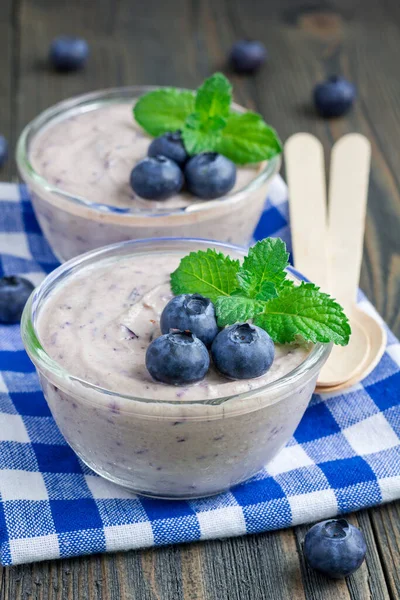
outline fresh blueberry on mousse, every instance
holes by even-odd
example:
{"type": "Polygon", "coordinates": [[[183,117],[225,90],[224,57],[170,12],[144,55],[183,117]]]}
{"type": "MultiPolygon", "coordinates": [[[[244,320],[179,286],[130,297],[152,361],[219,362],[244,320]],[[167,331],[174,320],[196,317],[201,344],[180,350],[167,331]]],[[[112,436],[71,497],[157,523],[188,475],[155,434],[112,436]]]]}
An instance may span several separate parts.
{"type": "Polygon", "coordinates": [[[182,294],[171,299],[165,307],[161,315],[160,322],[161,333],[167,334],[171,329],[189,330],[194,334],[208,347],[210,346],[219,331],[216,320],[214,304],[208,299],[199,294],[191,294],[193,295],[182,294]]]}
{"type": "Polygon", "coordinates": [[[314,93],[314,101],[317,111],[324,117],[339,117],[347,113],[352,106],[356,96],[356,90],[353,84],[342,77],[337,76],[333,76],[325,81],[315,86],[314,93]]]}
{"type": "Polygon", "coordinates": [[[26,302],[34,288],[33,284],[28,280],[22,277],[16,276],[5,276],[0,279],[0,322],[10,324],[19,322],[26,302]]]}
{"type": "Polygon", "coordinates": [[[214,199],[222,196],[229,192],[234,186],[236,181],[236,167],[233,162],[221,154],[214,152],[203,152],[190,158],[185,167],[185,176],[187,188],[192,194],[203,199],[214,199]]]}
{"type": "Polygon", "coordinates": [[[257,326],[246,323],[238,323],[227,327],[220,332],[213,341],[211,349],[211,353],[213,361],[217,369],[228,378],[233,379],[244,379],[260,377],[268,371],[273,363],[275,350],[274,344],[267,332],[257,326]]]}
{"type": "Polygon", "coordinates": [[[82,68],[87,60],[89,53],[89,47],[87,42],[82,38],[64,35],[54,39],[50,47],[49,57],[51,63],[56,70],[63,71],[72,71],[82,68]]]}
{"type": "Polygon", "coordinates": [[[0,168],[4,165],[7,160],[8,156],[8,143],[6,139],[3,135],[0,135],[0,168]]]}
{"type": "Polygon", "coordinates": [[[148,149],[148,156],[153,157],[161,155],[172,160],[181,167],[183,167],[189,157],[187,153],[182,140],[180,131],[170,132],[158,137],[152,141],[148,149]]]}
{"type": "Polygon", "coordinates": [[[152,341],[147,350],[145,360],[147,369],[152,377],[157,381],[171,385],[182,385],[194,383],[202,380],[209,369],[210,361],[208,350],[201,340],[189,331],[174,330],[159,337],[152,341]]]}
{"type": "Polygon", "coordinates": [[[304,542],[304,551],[305,557],[309,565],[313,568],[332,578],[342,578],[348,576],[359,568],[365,558],[366,550],[366,544],[365,539],[361,531],[349,523],[344,519],[331,519],[315,524],[307,533],[304,542]]]}
{"type": "Polygon", "coordinates": [[[260,41],[254,40],[238,40],[232,47],[230,53],[230,62],[234,70],[239,73],[251,73],[257,70],[265,61],[267,57],[267,52],[265,46],[260,41]]]}
{"type": "Polygon", "coordinates": [[[153,157],[148,157],[138,162],[131,172],[130,181],[133,191],[141,197],[150,200],[164,200],[179,192],[183,186],[184,180],[182,172],[178,165],[173,160],[160,155],[153,157]]]}

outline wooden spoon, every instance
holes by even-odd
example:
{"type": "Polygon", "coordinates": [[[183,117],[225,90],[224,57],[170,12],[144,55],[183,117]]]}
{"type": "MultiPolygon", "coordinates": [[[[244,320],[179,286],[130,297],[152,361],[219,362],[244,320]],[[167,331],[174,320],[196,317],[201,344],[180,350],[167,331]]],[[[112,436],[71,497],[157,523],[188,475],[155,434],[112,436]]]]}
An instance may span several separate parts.
{"type": "Polygon", "coordinates": [[[289,189],[289,205],[292,243],[295,267],[311,281],[326,289],[327,285],[326,225],[326,191],[323,147],[320,141],[309,133],[296,133],[286,141],[284,148],[287,181],[289,189]]]}
{"type": "MultiPolygon", "coordinates": [[[[320,141],[310,134],[300,133],[290,137],[285,144],[285,161],[290,200],[289,204],[293,251],[295,267],[309,279],[319,285],[323,290],[328,288],[328,276],[326,194],[324,156],[323,146],[320,141]]],[[[321,385],[331,386],[340,384],[347,378],[352,376],[359,368],[361,360],[367,361],[369,345],[368,339],[362,326],[355,322],[353,324],[352,347],[353,351],[349,352],[347,363],[343,362],[340,357],[335,361],[336,349],[333,349],[334,360],[329,359],[322,373],[321,385]]],[[[358,277],[354,284],[357,291],[358,277]]]]}
{"type": "Polygon", "coordinates": [[[334,146],[331,159],[330,200],[327,238],[328,250],[328,286],[330,291],[342,305],[349,316],[352,332],[349,345],[345,347],[335,346],[326,364],[321,371],[317,384],[318,390],[323,391],[343,389],[364,377],[371,371],[380,359],[385,347],[386,333],[377,321],[357,306],[357,292],[362,258],[371,150],[369,141],[361,134],[350,134],[341,138],[334,146]]]}
{"type": "Polygon", "coordinates": [[[335,386],[321,386],[317,385],[316,390],[317,393],[325,393],[341,391],[354,385],[369,375],[379,362],[386,348],[387,337],[386,332],[376,319],[372,317],[360,309],[358,315],[357,315],[363,325],[365,330],[369,332],[369,336],[370,344],[366,362],[361,372],[357,372],[347,381],[335,386]]]}

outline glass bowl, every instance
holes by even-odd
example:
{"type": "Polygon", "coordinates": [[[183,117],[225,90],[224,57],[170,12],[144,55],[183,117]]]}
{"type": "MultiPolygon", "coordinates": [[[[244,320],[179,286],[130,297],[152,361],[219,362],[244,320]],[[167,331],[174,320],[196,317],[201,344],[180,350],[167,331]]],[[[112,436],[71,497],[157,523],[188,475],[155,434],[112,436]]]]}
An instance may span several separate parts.
{"type": "MultiPolygon", "coordinates": [[[[146,239],[120,243],[91,252],[69,261],[50,274],[34,292],[25,307],[21,326],[24,345],[37,370],[43,391],[56,422],[68,443],[88,466],[106,479],[144,495],[167,498],[186,498],[206,496],[221,492],[249,478],[262,469],[290,439],[302,417],[313,393],[318,375],[331,350],[331,344],[315,344],[303,362],[283,377],[245,393],[204,400],[191,400],[188,393],[184,400],[167,401],[161,397],[156,400],[123,394],[96,386],[69,373],[43,349],[37,327],[38,320],[46,309],[46,298],[83,269],[105,259],[117,260],[122,257],[152,254],[185,253],[209,247],[238,258],[242,258],[246,251],[240,247],[199,239],[146,239]]],[[[295,278],[302,279],[298,272],[289,269],[295,278]]]]}
{"type": "MultiPolygon", "coordinates": [[[[236,192],[211,201],[201,201],[193,203],[189,206],[167,210],[162,208],[122,208],[91,201],[84,197],[72,194],[54,185],[41,176],[32,166],[30,152],[35,138],[48,128],[67,118],[98,109],[111,104],[125,103],[131,106],[142,95],[156,88],[140,86],[135,86],[97,91],[60,102],[44,111],[25,127],[18,141],[16,156],[19,173],[28,187],[36,215],[44,234],[58,259],[62,262],[80,254],[105,245],[130,239],[180,236],[216,239],[241,245],[248,245],[262,212],[270,181],[280,168],[281,160],[279,155],[264,164],[248,185],[236,192]]],[[[234,105],[233,109],[242,112],[244,108],[234,105]]]]}

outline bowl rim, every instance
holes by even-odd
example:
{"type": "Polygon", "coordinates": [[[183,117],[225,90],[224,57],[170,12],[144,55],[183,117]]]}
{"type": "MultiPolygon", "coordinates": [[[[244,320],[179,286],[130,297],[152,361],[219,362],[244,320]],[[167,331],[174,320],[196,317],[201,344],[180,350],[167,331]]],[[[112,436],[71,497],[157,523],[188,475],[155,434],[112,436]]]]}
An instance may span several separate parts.
{"type": "MultiPolygon", "coordinates": [[[[42,308],[45,304],[47,296],[51,292],[67,278],[83,269],[88,265],[113,256],[116,252],[128,250],[123,256],[130,256],[129,248],[140,249],[146,246],[145,251],[155,246],[170,248],[175,244],[180,243],[190,245],[207,248],[211,246],[221,251],[232,250],[245,256],[246,248],[212,240],[208,240],[200,238],[177,238],[147,238],[120,242],[91,251],[67,261],[50,273],[32,293],[25,306],[21,321],[21,335],[26,350],[36,368],[40,371],[44,371],[47,379],[49,373],[57,377],[57,381],[67,382],[73,385],[77,384],[87,389],[103,394],[136,402],[166,404],[186,405],[203,404],[208,405],[224,403],[230,399],[246,399],[258,394],[269,392],[273,395],[282,393],[282,398],[278,397],[277,402],[287,396],[294,386],[299,385],[304,380],[308,381],[319,370],[329,355],[332,344],[316,343],[304,361],[294,369],[278,379],[247,392],[209,399],[201,400],[166,400],[140,397],[127,394],[122,394],[94,384],[71,374],[45,351],[40,341],[34,322],[40,309],[39,303],[43,301],[42,308]]],[[[304,276],[292,267],[288,267],[289,272],[299,281],[305,280],[304,276]]],[[[161,252],[157,249],[152,252],[161,252]]]]}
{"type": "MultiPolygon", "coordinates": [[[[46,128],[64,119],[75,111],[86,112],[123,101],[127,103],[148,92],[160,89],[167,89],[171,86],[155,86],[136,85],[130,86],[107,88],[77,95],[61,101],[45,109],[25,126],[17,141],[16,152],[16,163],[22,179],[28,184],[39,186],[42,190],[79,207],[89,209],[100,215],[109,214],[117,215],[120,219],[153,218],[171,216],[177,217],[212,209],[217,209],[222,205],[235,204],[256,190],[278,172],[281,164],[281,153],[268,160],[258,174],[245,186],[233,193],[225,195],[215,200],[201,200],[187,206],[168,209],[162,207],[149,209],[132,209],[124,207],[119,207],[91,201],[83,197],[66,191],[52,184],[33,167],[29,156],[31,141],[46,128]]],[[[246,110],[234,102],[233,106],[238,112],[246,110]]],[[[192,91],[185,88],[178,88],[182,91],[192,91]]]]}

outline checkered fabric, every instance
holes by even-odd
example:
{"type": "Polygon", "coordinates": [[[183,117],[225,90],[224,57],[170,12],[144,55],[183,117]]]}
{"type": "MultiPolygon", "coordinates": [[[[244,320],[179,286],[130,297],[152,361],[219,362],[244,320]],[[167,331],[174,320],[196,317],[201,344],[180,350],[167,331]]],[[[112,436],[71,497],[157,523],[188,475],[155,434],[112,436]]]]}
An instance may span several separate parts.
{"type": "MultiPolygon", "coordinates": [[[[277,529],[333,516],[395,499],[400,497],[400,343],[388,331],[388,347],[379,365],[367,379],[344,393],[314,396],[294,436],[272,463],[251,480],[216,497],[190,501],[164,501],[135,496],[97,476],[80,461],[61,436],[42,394],[34,368],[23,349],[18,326],[1,326],[0,335],[0,560],[5,565],[108,551],[113,551],[239,535],[277,529]]],[[[0,274],[22,273],[36,284],[58,264],[36,222],[26,190],[22,185],[0,185],[0,274]]],[[[255,234],[255,239],[278,234],[289,243],[287,190],[282,180],[276,177],[265,210],[255,234]]],[[[362,307],[369,312],[375,311],[365,299],[361,298],[362,307]]]]}

